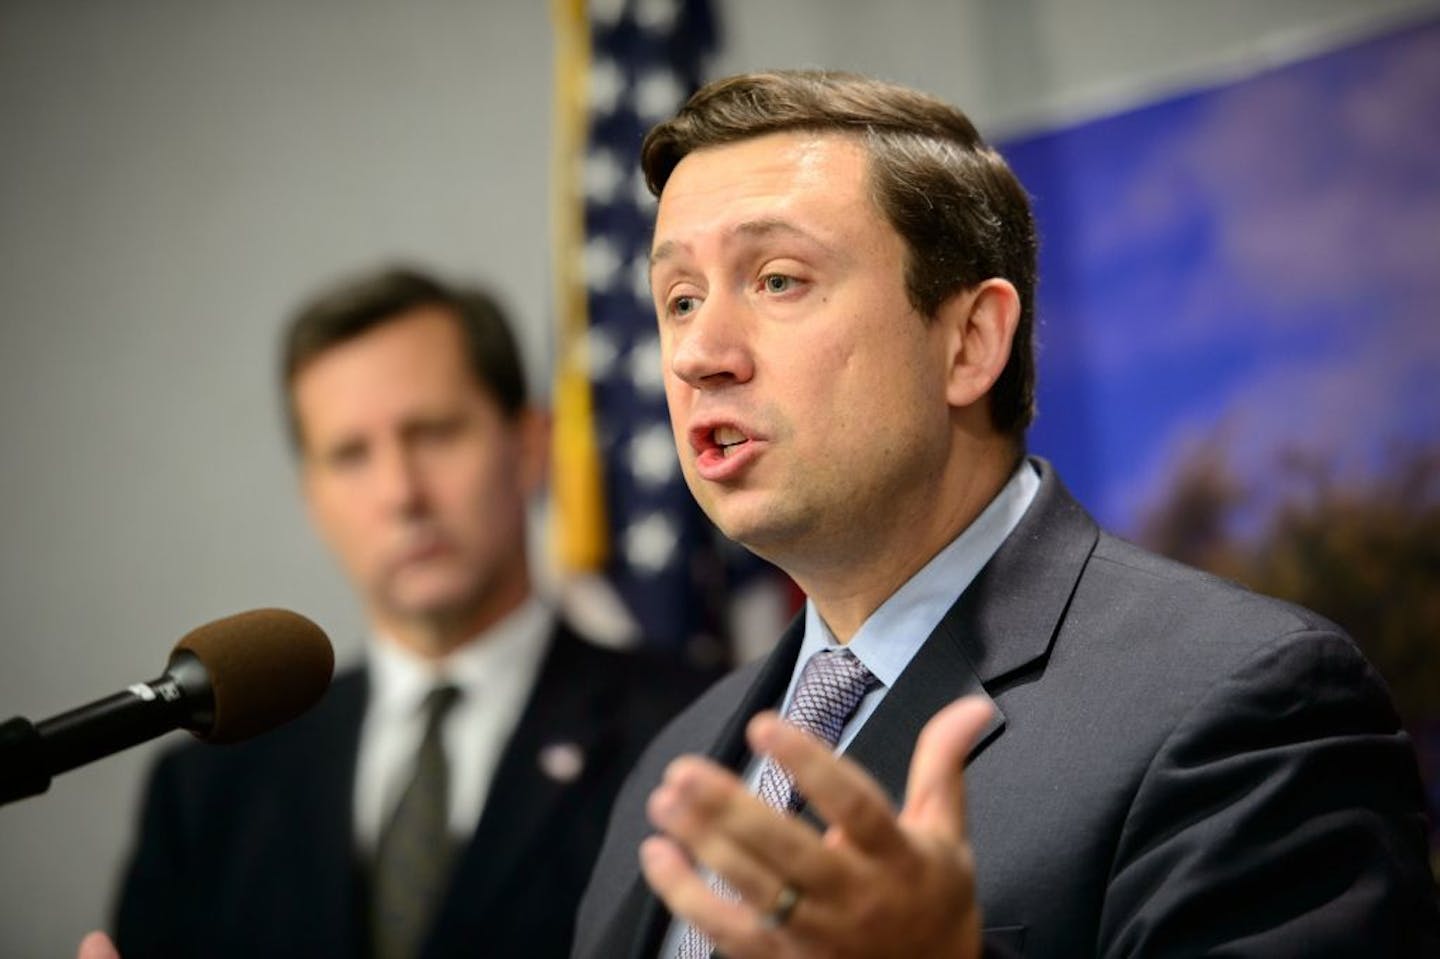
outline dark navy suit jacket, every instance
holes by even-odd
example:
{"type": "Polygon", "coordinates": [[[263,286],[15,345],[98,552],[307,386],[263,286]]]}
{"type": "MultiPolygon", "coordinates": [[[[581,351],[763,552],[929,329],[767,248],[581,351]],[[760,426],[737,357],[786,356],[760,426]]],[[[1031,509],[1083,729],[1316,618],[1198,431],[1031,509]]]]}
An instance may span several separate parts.
{"type": "MultiPolygon", "coordinates": [[[[966,767],[967,823],[973,850],[988,954],[1050,957],[1343,956],[1440,956],[1440,926],[1426,850],[1424,808],[1414,753],[1378,677],[1340,629],[1309,612],[1154,556],[1101,532],[1043,461],[1034,461],[1043,478],[1036,501],[991,561],[945,616],[847,750],[901,803],[913,745],[922,726],[943,706],[963,694],[982,694],[995,705],[994,719],[966,767]]],[[[576,959],[651,959],[671,918],[639,877],[636,848],[649,831],[642,804],[669,760],[682,752],[708,754],[737,771],[747,762],[743,725],[754,712],[777,705],[791,675],[802,634],[797,621],[770,657],[721,681],[656,739],[623,789],[579,916],[576,959]]]]}
{"type": "MultiPolygon", "coordinates": [[[[135,854],[122,888],[114,929],[125,959],[153,957],[361,957],[367,952],[365,872],[354,851],[351,813],[354,769],[367,685],[363,669],[339,676],[320,705],[293,724],[231,748],[189,744],[162,757],[150,782],[135,854]]],[[[562,957],[568,952],[575,909],[601,841],[606,816],[624,775],[662,724],[703,688],[701,676],[593,646],[560,627],[528,703],[500,762],[473,838],[458,859],[457,870],[424,950],[423,957],[562,957]],[[546,746],[573,743],[586,759],[573,781],[555,780],[536,760],[546,746]]]]}

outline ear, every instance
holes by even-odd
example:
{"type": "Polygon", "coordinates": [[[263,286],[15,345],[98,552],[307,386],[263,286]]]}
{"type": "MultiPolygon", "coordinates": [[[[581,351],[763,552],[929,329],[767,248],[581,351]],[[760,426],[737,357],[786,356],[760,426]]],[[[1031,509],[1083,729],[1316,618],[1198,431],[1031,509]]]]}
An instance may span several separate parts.
{"type": "Polygon", "coordinates": [[[520,480],[527,498],[532,498],[539,494],[547,482],[551,437],[551,417],[549,412],[535,407],[526,407],[519,412],[516,422],[516,428],[519,445],[520,480]]]}
{"type": "Polygon", "coordinates": [[[958,292],[942,305],[935,320],[946,329],[948,366],[946,382],[946,397],[952,407],[970,407],[986,397],[1009,360],[1013,338],[1020,318],[1020,299],[1015,287],[1007,280],[991,277],[970,290],[958,292]]]}

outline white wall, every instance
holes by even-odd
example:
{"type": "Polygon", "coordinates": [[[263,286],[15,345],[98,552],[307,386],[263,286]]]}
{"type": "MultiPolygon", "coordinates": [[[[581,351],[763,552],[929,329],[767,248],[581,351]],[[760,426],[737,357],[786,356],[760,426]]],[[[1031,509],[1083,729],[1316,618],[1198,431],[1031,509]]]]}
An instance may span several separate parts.
{"type": "MultiPolygon", "coordinates": [[[[340,579],[304,527],[279,426],[273,354],[281,318],[304,293],[337,274],[395,255],[494,283],[511,303],[537,374],[548,353],[548,168],[551,52],[546,2],[287,0],[195,3],[190,0],[0,0],[0,530],[0,715],[39,719],[158,672],[173,640],[192,626],[235,610],[272,604],[303,610],[327,628],[344,655],[354,653],[361,625],[340,579]]],[[[1122,0],[935,0],[719,0],[728,41],[718,69],[821,65],[871,72],[924,87],[965,107],[993,134],[1022,129],[1042,118],[1085,114],[1202,77],[1217,76],[1436,4],[1377,0],[1270,0],[1266,3],[1122,0]]],[[[84,931],[103,922],[149,749],[140,749],[58,778],[49,795],[0,809],[0,956],[65,956],[84,931]]]]}

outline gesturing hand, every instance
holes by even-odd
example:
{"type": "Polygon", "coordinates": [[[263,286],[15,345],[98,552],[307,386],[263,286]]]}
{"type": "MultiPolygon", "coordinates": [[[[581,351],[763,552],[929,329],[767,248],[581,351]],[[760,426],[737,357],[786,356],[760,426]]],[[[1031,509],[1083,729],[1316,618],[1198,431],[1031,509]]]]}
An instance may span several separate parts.
{"type": "Polygon", "coordinates": [[[954,702],[932,718],[921,733],[911,760],[904,807],[897,815],[878,783],[853,762],[768,712],[754,718],[746,731],[755,753],[771,756],[793,774],[797,787],[828,826],[823,834],[753,797],[734,774],[705,759],[688,755],[673,761],[649,799],[648,816],[663,835],[648,838],[641,846],[642,868],[647,881],[674,914],[699,928],[728,958],[918,956],[966,959],[980,955],[980,914],[974,898],[973,867],[965,830],[963,764],[989,718],[991,707],[983,698],[970,697],[954,702]],[[694,866],[697,862],[725,879],[741,898],[736,902],[716,892],[694,866]]]}

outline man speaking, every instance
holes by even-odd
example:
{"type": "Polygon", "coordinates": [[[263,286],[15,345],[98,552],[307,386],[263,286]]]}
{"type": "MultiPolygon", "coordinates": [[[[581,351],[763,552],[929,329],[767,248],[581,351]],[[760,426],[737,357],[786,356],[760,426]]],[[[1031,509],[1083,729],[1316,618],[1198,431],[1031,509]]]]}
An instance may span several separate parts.
{"type": "Polygon", "coordinates": [[[843,74],[788,72],[740,76],[706,86],[644,142],[643,169],[659,203],[650,264],[669,408],[684,475],[694,495],[722,531],[787,571],[808,595],[805,611],[768,658],[725,679],[667,728],[626,783],[580,914],[576,957],[908,956],[1440,956],[1416,762],[1381,682],[1347,637],[1322,618],[1148,554],[1099,530],[1045,461],[1025,455],[1025,430],[1033,415],[1036,234],[1023,188],[960,111],[916,91],[843,74]]]}

